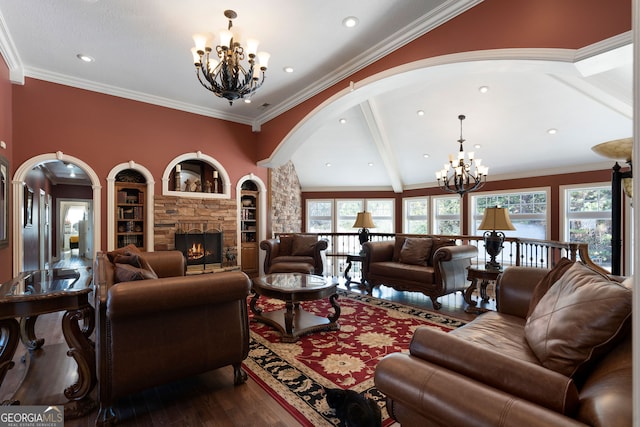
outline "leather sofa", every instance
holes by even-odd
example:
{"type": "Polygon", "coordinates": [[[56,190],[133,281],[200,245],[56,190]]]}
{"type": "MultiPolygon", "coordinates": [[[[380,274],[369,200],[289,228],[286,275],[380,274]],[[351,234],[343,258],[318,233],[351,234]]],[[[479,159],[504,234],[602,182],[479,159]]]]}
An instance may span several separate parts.
{"type": "Polygon", "coordinates": [[[448,333],[422,327],[415,331],[408,354],[395,353],[384,358],[376,367],[375,385],[387,398],[387,408],[391,416],[403,425],[456,426],[602,426],[631,426],[633,421],[631,323],[631,290],[630,279],[623,284],[582,271],[587,267],[579,263],[572,263],[571,267],[563,272],[527,267],[509,267],[499,277],[497,284],[497,311],[482,314],[469,323],[448,333]]]}
{"type": "Polygon", "coordinates": [[[95,425],[113,425],[117,420],[113,405],[121,397],[149,388],[232,364],[234,371],[234,384],[246,382],[247,375],[241,368],[242,361],[247,357],[249,348],[249,327],[246,301],[251,286],[249,278],[243,272],[229,272],[185,276],[187,262],[180,251],[139,252],[132,246],[111,253],[97,252],[94,267],[95,304],[96,314],[96,349],[99,410],[95,425]]]}
{"type": "Polygon", "coordinates": [[[281,234],[275,239],[268,239],[260,242],[260,248],[266,252],[264,260],[264,274],[292,272],[305,273],[318,275],[322,275],[324,270],[324,252],[328,246],[327,240],[319,240],[316,234],[281,234]]]}
{"type": "Polygon", "coordinates": [[[431,298],[434,309],[441,309],[441,304],[436,300],[440,297],[458,291],[462,292],[468,287],[467,274],[467,268],[477,256],[477,247],[470,245],[461,245],[457,246],[453,240],[428,237],[409,237],[399,234],[393,240],[370,242],[363,243],[365,258],[363,265],[363,274],[369,293],[376,285],[387,285],[399,291],[409,291],[420,292],[431,298]]]}

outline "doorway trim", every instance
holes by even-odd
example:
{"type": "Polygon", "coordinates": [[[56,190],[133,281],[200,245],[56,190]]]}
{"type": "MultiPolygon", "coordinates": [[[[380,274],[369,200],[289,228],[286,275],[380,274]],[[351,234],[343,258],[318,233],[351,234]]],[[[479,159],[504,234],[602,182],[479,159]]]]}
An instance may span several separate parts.
{"type": "Polygon", "coordinates": [[[101,222],[100,218],[101,208],[100,198],[102,185],[101,187],[99,177],[92,168],[85,162],[77,158],[59,151],[54,153],[48,153],[36,156],[27,160],[16,169],[12,182],[13,224],[13,277],[17,276],[23,269],[24,263],[24,242],[22,233],[24,193],[23,189],[28,173],[39,164],[44,162],[57,160],[74,164],[81,168],[87,175],[90,179],[93,192],[93,233],[94,251],[101,247],[101,222]]]}

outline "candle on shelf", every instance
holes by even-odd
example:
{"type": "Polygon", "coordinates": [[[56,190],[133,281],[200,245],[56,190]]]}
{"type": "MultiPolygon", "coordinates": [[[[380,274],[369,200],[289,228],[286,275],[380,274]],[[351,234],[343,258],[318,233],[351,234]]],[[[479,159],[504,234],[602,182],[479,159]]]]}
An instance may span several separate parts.
{"type": "Polygon", "coordinates": [[[177,164],[179,165],[176,165],[175,170],[177,172],[181,172],[181,165],[177,164]]]}
{"type": "Polygon", "coordinates": [[[216,179],[218,178],[218,171],[215,171],[214,169],[213,174],[213,178],[216,179]]]}
{"type": "Polygon", "coordinates": [[[218,172],[219,171],[215,170],[213,172],[213,191],[214,193],[218,193],[218,172]]]}

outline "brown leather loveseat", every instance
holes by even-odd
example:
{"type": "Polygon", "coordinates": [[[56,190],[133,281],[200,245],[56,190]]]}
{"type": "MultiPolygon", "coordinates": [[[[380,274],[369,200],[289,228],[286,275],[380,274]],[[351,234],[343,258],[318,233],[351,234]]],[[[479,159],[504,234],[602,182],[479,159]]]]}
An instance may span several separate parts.
{"type": "Polygon", "coordinates": [[[468,286],[467,275],[467,268],[477,256],[477,247],[470,245],[462,245],[456,246],[454,240],[428,237],[410,237],[399,234],[392,240],[363,243],[365,258],[363,265],[363,275],[369,291],[376,285],[386,285],[400,291],[413,291],[422,293],[430,298],[435,309],[439,309],[442,305],[437,301],[439,297],[459,291],[463,292],[468,286]]]}
{"type": "Polygon", "coordinates": [[[247,377],[240,364],[247,357],[249,346],[249,330],[246,299],[250,290],[250,280],[243,272],[230,272],[185,276],[186,262],[182,253],[178,251],[139,253],[133,246],[110,253],[98,253],[95,262],[94,276],[96,319],[96,347],[99,409],[96,425],[110,425],[118,421],[112,405],[121,397],[152,387],[228,365],[234,366],[234,384],[243,383],[247,377]]]}
{"type": "Polygon", "coordinates": [[[416,330],[408,354],[395,353],[384,358],[376,367],[375,384],[387,397],[387,408],[392,417],[405,426],[541,426],[631,426],[633,421],[631,323],[631,290],[630,279],[621,284],[590,270],[582,264],[569,262],[560,270],[560,263],[551,271],[528,267],[509,267],[499,278],[497,286],[497,311],[484,313],[466,325],[447,334],[423,327],[416,330]]]}

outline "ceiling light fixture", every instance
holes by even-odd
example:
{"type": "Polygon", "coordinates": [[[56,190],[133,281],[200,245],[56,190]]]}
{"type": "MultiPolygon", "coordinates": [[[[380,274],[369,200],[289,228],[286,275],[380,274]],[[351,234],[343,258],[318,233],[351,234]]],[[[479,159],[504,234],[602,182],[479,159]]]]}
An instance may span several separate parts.
{"type": "Polygon", "coordinates": [[[481,188],[485,184],[488,173],[488,167],[481,165],[481,159],[474,159],[474,153],[470,152],[465,155],[463,144],[465,140],[462,135],[462,122],[466,117],[463,115],[459,115],[460,127],[459,151],[457,158],[457,163],[454,154],[449,154],[449,163],[445,164],[442,170],[436,172],[436,177],[440,188],[447,192],[456,193],[463,197],[465,193],[475,191],[481,188]],[[464,162],[466,157],[469,162],[464,162]]]}
{"type": "Polygon", "coordinates": [[[484,94],[485,93],[487,93],[489,91],[489,87],[487,86],[481,86],[480,88],[479,86],[479,91],[484,94]]]}
{"type": "Polygon", "coordinates": [[[555,135],[557,133],[557,129],[553,128],[551,128],[547,130],[547,133],[551,135],[555,135]]]}
{"type": "Polygon", "coordinates": [[[340,118],[339,121],[340,124],[344,124],[348,121],[344,118],[340,118]]]}
{"type": "Polygon", "coordinates": [[[259,42],[254,39],[247,39],[247,49],[243,48],[239,42],[234,40],[232,31],[232,20],[238,16],[234,10],[225,10],[224,15],[229,20],[228,29],[220,32],[220,44],[215,47],[215,53],[211,55],[214,50],[208,45],[209,42],[205,36],[197,34],[193,36],[195,43],[195,47],[191,49],[198,79],[204,88],[212,92],[217,96],[229,100],[230,105],[237,99],[241,99],[251,95],[264,83],[265,73],[270,55],[265,52],[256,52],[259,42]],[[245,59],[245,54],[248,55],[248,69],[243,68],[241,61],[245,59]],[[258,59],[259,67],[256,63],[256,56],[258,59]]]}
{"type": "Polygon", "coordinates": [[[77,54],[76,57],[82,61],[87,63],[94,62],[95,60],[94,58],[88,55],[82,54],[77,54]]]}
{"type": "Polygon", "coordinates": [[[358,25],[359,21],[357,17],[351,16],[344,18],[342,22],[343,25],[348,28],[352,28],[358,25]]]}
{"type": "Polygon", "coordinates": [[[424,116],[425,114],[426,113],[422,110],[418,110],[417,113],[418,116],[424,116]]]}
{"type": "Polygon", "coordinates": [[[287,66],[282,69],[287,73],[293,73],[294,70],[293,67],[289,66],[287,66]]]}

